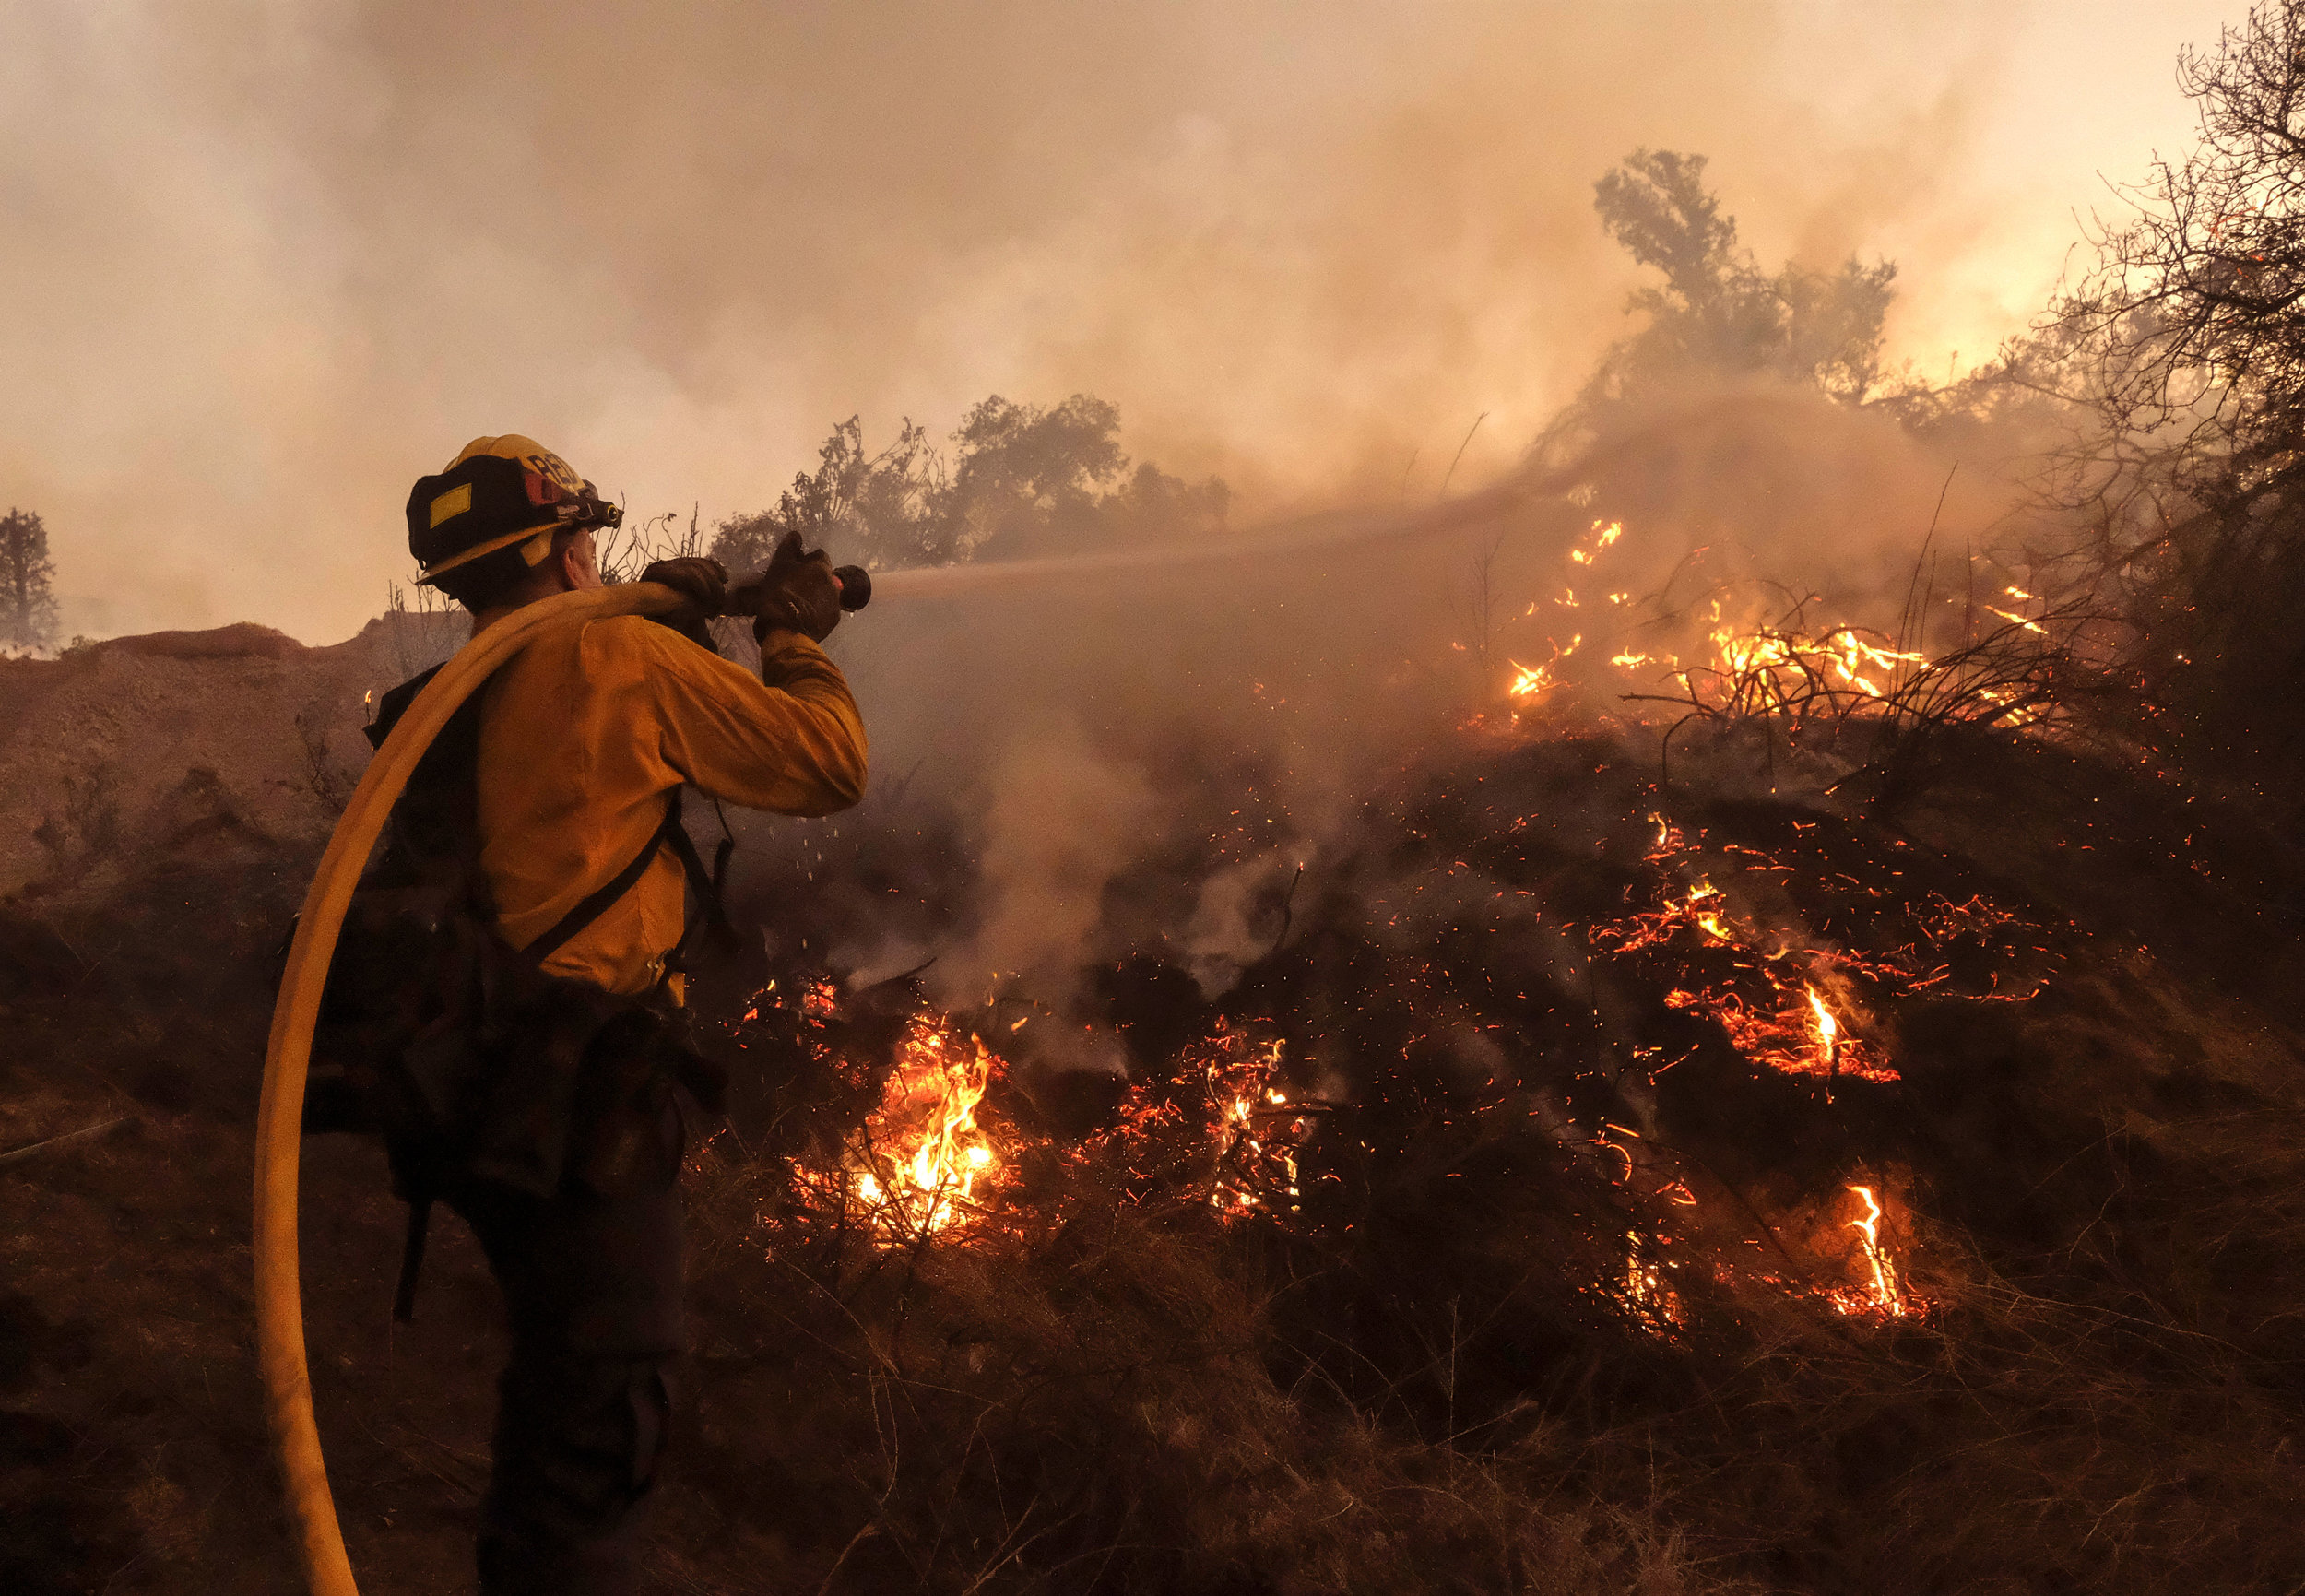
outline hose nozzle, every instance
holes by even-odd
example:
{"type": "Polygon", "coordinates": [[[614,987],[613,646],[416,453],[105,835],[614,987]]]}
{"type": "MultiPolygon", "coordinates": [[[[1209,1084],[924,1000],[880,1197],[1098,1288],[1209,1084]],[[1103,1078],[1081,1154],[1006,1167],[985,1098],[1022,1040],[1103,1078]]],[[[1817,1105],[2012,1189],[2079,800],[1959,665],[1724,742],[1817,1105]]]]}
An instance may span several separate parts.
{"type": "MultiPolygon", "coordinates": [[[[852,612],[864,609],[871,598],[872,584],[870,573],[862,567],[850,565],[834,568],[833,573],[838,588],[838,604],[843,610],[852,612]]],[[[736,616],[747,616],[754,613],[766,576],[757,575],[735,585],[728,590],[722,613],[736,616]]]]}

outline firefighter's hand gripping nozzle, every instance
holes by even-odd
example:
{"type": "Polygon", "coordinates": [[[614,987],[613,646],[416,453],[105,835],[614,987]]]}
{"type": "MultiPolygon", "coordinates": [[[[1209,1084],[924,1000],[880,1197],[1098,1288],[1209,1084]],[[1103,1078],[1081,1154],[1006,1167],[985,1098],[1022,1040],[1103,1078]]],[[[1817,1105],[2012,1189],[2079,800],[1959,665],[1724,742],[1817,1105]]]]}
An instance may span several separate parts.
{"type": "Polygon", "coordinates": [[[752,618],[757,639],[774,630],[789,630],[822,643],[838,624],[843,611],[860,609],[870,600],[871,582],[868,573],[857,566],[833,569],[825,552],[803,550],[798,532],[790,532],[780,541],[765,569],[757,576],[727,590],[725,613],[752,618]]]}
{"type": "MultiPolygon", "coordinates": [[[[871,603],[871,572],[861,565],[833,565],[832,580],[842,585],[842,609],[863,609],[871,603]]],[[[745,597],[759,587],[759,575],[749,581],[742,581],[728,592],[728,612],[733,616],[750,616],[751,611],[745,605],[745,597]]]]}

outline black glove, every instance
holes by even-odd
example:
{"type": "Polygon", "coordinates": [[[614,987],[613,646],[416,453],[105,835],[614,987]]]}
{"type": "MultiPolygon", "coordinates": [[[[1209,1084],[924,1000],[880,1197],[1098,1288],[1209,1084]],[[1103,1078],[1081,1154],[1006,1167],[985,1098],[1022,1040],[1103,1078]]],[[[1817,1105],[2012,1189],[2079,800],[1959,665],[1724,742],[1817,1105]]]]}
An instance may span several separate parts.
{"type": "Polygon", "coordinates": [[[653,562],[641,574],[642,581],[662,584],[680,592],[688,602],[679,609],[660,615],[656,618],[703,647],[714,648],[708,619],[725,612],[727,585],[726,570],[716,560],[698,556],[653,562]]]}
{"type": "Polygon", "coordinates": [[[798,531],[788,532],[779,542],[762,578],[739,591],[742,609],[753,615],[755,641],[763,640],[770,630],[792,630],[822,643],[841,621],[840,585],[827,553],[803,551],[798,531]]]}

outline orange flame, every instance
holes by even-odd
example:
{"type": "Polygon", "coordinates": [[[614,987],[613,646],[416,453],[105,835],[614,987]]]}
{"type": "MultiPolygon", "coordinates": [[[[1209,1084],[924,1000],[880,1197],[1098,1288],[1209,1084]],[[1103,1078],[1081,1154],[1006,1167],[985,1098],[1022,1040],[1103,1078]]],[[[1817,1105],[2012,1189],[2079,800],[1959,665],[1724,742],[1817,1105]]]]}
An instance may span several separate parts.
{"type": "Polygon", "coordinates": [[[2037,621],[2015,613],[1989,605],[1980,607],[1992,614],[2036,633],[2046,635],[2046,629],[2037,621]]]}
{"type": "Polygon", "coordinates": [[[1878,680],[1892,680],[1902,667],[1928,664],[1923,653],[1882,647],[1847,626],[1817,637],[1772,632],[1742,633],[1725,625],[1712,632],[1720,674],[1730,678],[1773,677],[1780,674],[1798,679],[1809,666],[1824,669],[1868,699],[1885,696],[1878,680]]]}
{"type": "Polygon", "coordinates": [[[1894,1261],[1880,1236],[1879,1229],[1885,1212],[1871,1187],[1852,1184],[1845,1188],[1863,1200],[1868,1212],[1849,1224],[1860,1235],[1862,1255],[1869,1269],[1870,1280],[1861,1292],[1838,1295],[1837,1303],[1844,1312],[1864,1312],[1889,1318],[1904,1318],[1911,1311],[1894,1261]]]}
{"type": "Polygon", "coordinates": [[[1654,1249],[1666,1245],[1667,1238],[1660,1235],[1652,1241],[1638,1231],[1627,1232],[1627,1254],[1625,1273],[1619,1288],[1619,1297],[1643,1329],[1669,1341],[1686,1318],[1681,1297],[1670,1283],[1665,1271],[1679,1265],[1659,1258],[1654,1249]]]}
{"type": "Polygon", "coordinates": [[[1211,1205],[1230,1217],[1271,1207],[1284,1196],[1292,1212],[1300,1194],[1297,1148],[1309,1127],[1301,1114],[1290,1108],[1287,1092],[1271,1084],[1283,1060],[1283,1044],[1279,1038],[1252,1047],[1242,1057],[1236,1048],[1248,1041],[1244,1033],[1231,1032],[1212,1040],[1212,1055],[1206,1066],[1207,1086],[1217,1110],[1210,1129],[1216,1169],[1207,1196],[1211,1205]],[[1221,1046],[1237,1038],[1235,1047],[1221,1046]]]}
{"type": "Polygon", "coordinates": [[[916,1018],[901,1045],[879,1108],[868,1117],[863,1141],[849,1162],[848,1185],[884,1239],[913,1238],[948,1229],[979,1212],[978,1188],[999,1171],[999,1158],[975,1120],[975,1111],[999,1062],[980,1042],[916,1018]]]}
{"type": "Polygon", "coordinates": [[[1806,988],[1808,1001],[1814,1017],[1819,1048],[1824,1062],[1829,1070],[1837,1061],[1839,1023],[1825,1004],[1813,985],[1806,988]]]}
{"type": "Polygon", "coordinates": [[[1702,881],[1692,889],[1686,903],[1686,910],[1694,923],[1709,938],[1719,942],[1733,942],[1738,939],[1716,905],[1724,895],[1708,881],[1702,881]]]}

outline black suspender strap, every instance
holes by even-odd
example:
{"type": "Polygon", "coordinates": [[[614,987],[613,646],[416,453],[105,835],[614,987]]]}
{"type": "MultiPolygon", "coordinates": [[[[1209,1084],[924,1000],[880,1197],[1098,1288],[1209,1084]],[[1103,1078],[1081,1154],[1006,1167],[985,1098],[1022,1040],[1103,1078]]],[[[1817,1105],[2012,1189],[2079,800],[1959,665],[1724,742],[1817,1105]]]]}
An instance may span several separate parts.
{"type": "Polygon", "coordinates": [[[570,909],[561,920],[521,951],[531,963],[538,964],[589,927],[631,891],[652,864],[660,847],[671,838],[687,839],[680,822],[680,793],[676,788],[668,802],[664,819],[644,846],[618,874],[570,909]]]}
{"type": "MultiPolygon", "coordinates": [[[[726,912],[721,893],[728,856],[733,850],[733,838],[725,838],[716,850],[715,864],[709,872],[685,827],[674,824],[667,838],[698,900],[699,920],[685,928],[681,939],[666,959],[668,970],[687,971],[700,929],[705,932],[726,951],[736,946],[740,940],[726,912]]],[[[676,792],[673,813],[679,814],[679,796],[676,792]]]]}
{"type": "MultiPolygon", "coordinates": [[[[681,789],[672,790],[663,822],[641,851],[613,878],[575,905],[559,922],[522,951],[537,965],[592,925],[636,884],[655,859],[658,847],[669,845],[696,896],[701,909],[701,926],[726,948],[739,940],[722,903],[720,886],[732,840],[724,841],[717,852],[715,868],[708,870],[681,822],[681,789]]],[[[690,928],[667,960],[668,968],[684,968],[696,927],[690,928]]]]}

